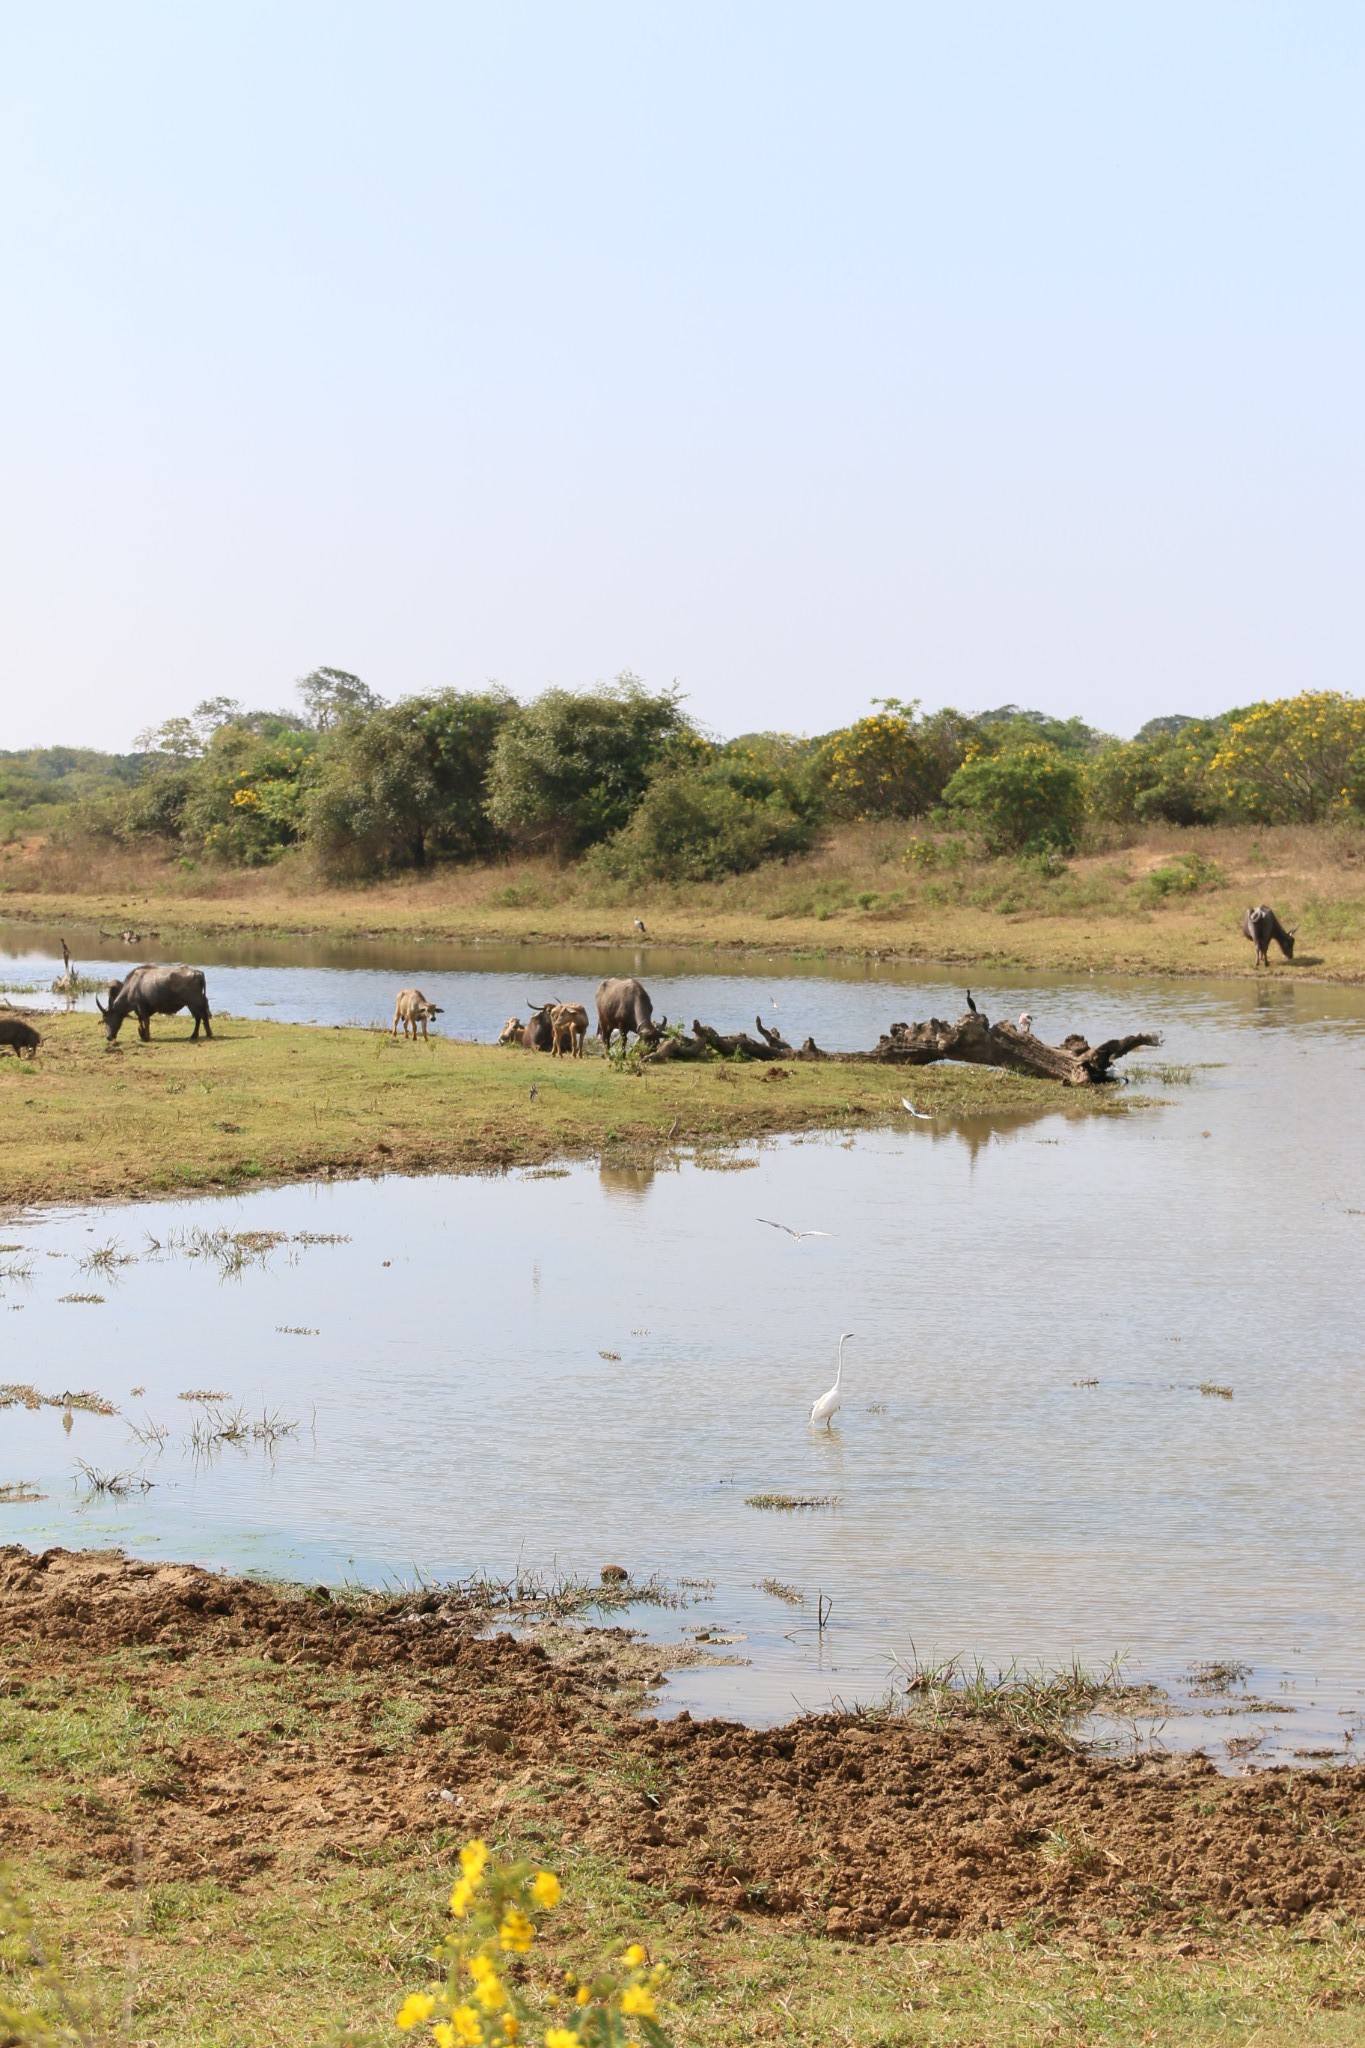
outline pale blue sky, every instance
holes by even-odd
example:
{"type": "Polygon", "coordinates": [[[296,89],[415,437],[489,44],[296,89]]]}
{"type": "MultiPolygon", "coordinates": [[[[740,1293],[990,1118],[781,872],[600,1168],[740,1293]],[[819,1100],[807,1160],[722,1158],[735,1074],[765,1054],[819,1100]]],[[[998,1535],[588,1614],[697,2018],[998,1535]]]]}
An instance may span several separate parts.
{"type": "Polygon", "coordinates": [[[113,745],[209,693],[277,703],[314,663],[352,667],[386,695],[497,678],[520,695],[634,669],[656,684],[678,678],[696,715],[716,729],[828,729],[888,692],[973,708],[1017,699],[1127,732],[1160,710],[1203,711],[1307,686],[1359,687],[1362,665],[1362,228],[1365,11],[1326,0],[915,4],[397,4],[4,0],[0,8],[0,374],[6,394],[0,527],[0,747],[63,740],[113,745]]]}

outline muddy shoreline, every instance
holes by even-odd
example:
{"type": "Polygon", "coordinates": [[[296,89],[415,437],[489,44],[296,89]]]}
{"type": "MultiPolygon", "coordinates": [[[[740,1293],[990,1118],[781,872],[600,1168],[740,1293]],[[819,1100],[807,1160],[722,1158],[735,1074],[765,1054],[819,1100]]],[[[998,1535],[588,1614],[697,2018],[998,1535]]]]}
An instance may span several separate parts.
{"type": "Polygon", "coordinates": [[[1040,1924],[1099,1940],[1206,1933],[1219,1924],[1325,1925],[1365,1914],[1365,1769],[1270,1769],[1227,1779],[1201,1758],[1097,1759],[1060,1740],[971,1715],[935,1724],[907,1714],[820,1714],[762,1731],[719,1720],[654,1722],[640,1716],[663,1656],[619,1627],[547,1624],[513,1633],[460,1595],[354,1596],[293,1592],[184,1566],[136,1563],[114,1553],[32,1552],[0,1549],[0,1748],[42,1754],[42,1716],[124,1693],[140,1731],[118,1758],[73,1776],[56,1743],[30,1795],[0,1801],[0,1854],[98,1870],[114,1890],[130,1883],[135,1860],[156,1880],[203,1875],[240,1887],[362,1858],[429,1856],[434,1832],[458,1828],[514,1836],[522,1807],[581,1851],[612,1855],[660,1900],[864,1942],[1040,1924]],[[279,1708],[251,1740],[184,1733],[182,1700],[207,1688],[253,1689],[279,1708]]]}

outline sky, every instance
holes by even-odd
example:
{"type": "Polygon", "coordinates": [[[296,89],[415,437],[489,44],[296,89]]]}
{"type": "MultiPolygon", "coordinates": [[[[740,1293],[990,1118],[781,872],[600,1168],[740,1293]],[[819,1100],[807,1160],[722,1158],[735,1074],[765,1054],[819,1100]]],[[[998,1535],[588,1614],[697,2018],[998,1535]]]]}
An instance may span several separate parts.
{"type": "Polygon", "coordinates": [[[1205,713],[1303,688],[1360,688],[1365,390],[1360,200],[1365,183],[1365,9],[1328,0],[952,0],[686,0],[230,1],[0,1],[0,476],[0,748],[63,742],[126,748],[137,731],[215,694],[276,706],[315,664],[354,670],[386,698],[443,687],[582,688],[626,670],[684,691],[690,712],[714,732],[829,730],[888,694],[971,710],[1017,701],[1127,734],[1156,713],[1205,713]]]}

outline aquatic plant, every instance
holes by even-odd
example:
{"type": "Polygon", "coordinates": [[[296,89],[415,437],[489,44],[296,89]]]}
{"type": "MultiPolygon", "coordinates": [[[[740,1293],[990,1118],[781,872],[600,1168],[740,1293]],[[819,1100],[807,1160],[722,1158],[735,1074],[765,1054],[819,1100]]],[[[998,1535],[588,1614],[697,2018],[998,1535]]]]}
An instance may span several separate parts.
{"type": "Polygon", "coordinates": [[[786,1512],[807,1509],[832,1509],[840,1505],[840,1497],[836,1495],[823,1495],[801,1496],[778,1493],[764,1493],[746,1497],[745,1505],[760,1510],[786,1512]]]}
{"type": "Polygon", "coordinates": [[[75,1465],[91,1494],[123,1497],[135,1492],[149,1491],[154,1483],[139,1472],[107,1472],[78,1459],[75,1465]]]}

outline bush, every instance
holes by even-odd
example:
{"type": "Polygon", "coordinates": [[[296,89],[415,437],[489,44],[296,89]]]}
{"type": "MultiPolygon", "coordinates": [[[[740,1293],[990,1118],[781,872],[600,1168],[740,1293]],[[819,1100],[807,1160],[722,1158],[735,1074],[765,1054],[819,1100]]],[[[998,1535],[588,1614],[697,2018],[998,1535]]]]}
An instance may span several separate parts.
{"type": "Polygon", "coordinates": [[[796,812],[782,792],[751,768],[733,780],[723,759],[698,768],[681,767],[664,771],[654,780],[628,825],[592,857],[601,871],[627,881],[705,881],[751,870],[770,859],[805,850],[812,838],[812,824],[796,812]]]}
{"type": "Polygon", "coordinates": [[[966,761],[949,782],[944,793],[947,804],[981,834],[992,852],[1039,852],[1051,848],[1065,853],[1075,848],[1084,812],[1084,788],[1079,765],[1038,744],[1024,744],[999,755],[979,757],[966,761]]]}
{"type": "Polygon", "coordinates": [[[827,736],[820,749],[818,772],[826,793],[826,806],[831,816],[855,819],[919,816],[937,802],[964,758],[975,730],[971,720],[948,708],[926,719],[919,718],[917,703],[891,699],[878,700],[882,710],[827,736]]]}
{"type": "Polygon", "coordinates": [[[1336,692],[1318,692],[1256,705],[1228,715],[1220,743],[1210,765],[1210,777],[1228,814],[1269,823],[1314,822],[1351,808],[1365,808],[1365,701],[1336,692]]]}
{"type": "Polygon", "coordinates": [[[526,845],[551,850],[563,857],[605,840],[625,827],[669,750],[688,750],[695,738],[673,690],[651,695],[634,676],[624,675],[610,688],[582,694],[552,688],[508,718],[499,735],[488,779],[487,813],[495,826],[526,845]]]}
{"type": "Polygon", "coordinates": [[[1173,895],[1193,895],[1204,889],[1218,889],[1226,886],[1226,877],[1218,863],[1197,853],[1185,853],[1176,856],[1171,861],[1151,870],[1145,879],[1145,885],[1149,892],[1161,898],[1173,895]]]}

